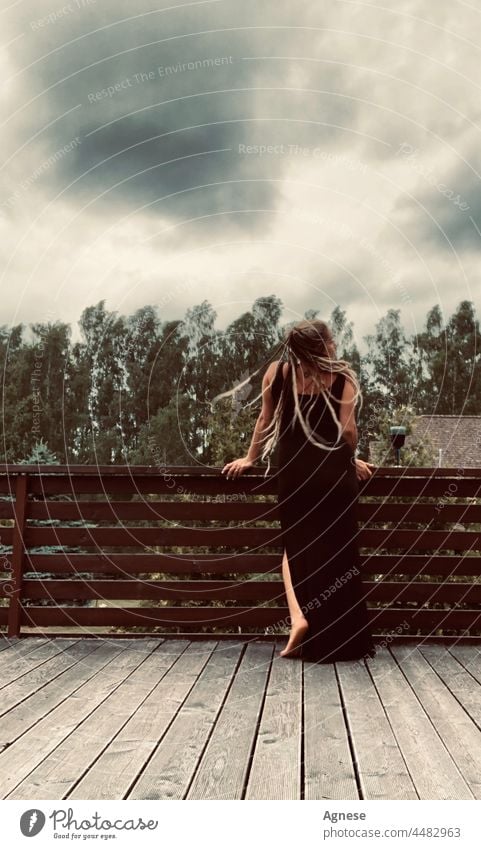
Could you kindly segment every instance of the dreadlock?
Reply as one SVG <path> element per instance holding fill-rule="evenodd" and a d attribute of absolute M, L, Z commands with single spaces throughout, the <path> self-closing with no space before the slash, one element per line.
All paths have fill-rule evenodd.
<path fill-rule="evenodd" d="M 327 451 L 338 450 L 343 444 L 337 444 L 341 436 L 342 427 L 330 400 L 332 394 L 329 387 L 325 387 L 320 380 L 319 371 L 329 372 L 332 374 L 343 373 L 353 385 L 355 391 L 354 402 L 359 401 L 361 410 L 363 400 L 361 390 L 355 373 L 347 361 L 330 356 L 329 346 L 334 342 L 329 326 L 323 321 L 306 319 L 292 326 L 286 333 L 286 338 L 276 350 L 283 363 L 287 357 L 288 367 L 287 379 L 283 380 L 282 387 L 271 421 L 263 430 L 264 446 L 260 457 L 268 463 L 265 477 L 269 474 L 271 456 L 280 436 L 284 413 L 287 408 L 291 391 L 294 399 L 294 413 L 290 422 L 291 430 L 298 419 L 307 438 L 318 447 Z M 324 397 L 337 428 L 338 434 L 336 444 L 332 445 L 317 433 L 317 439 L 308 421 L 309 413 L 315 402 L 315 396 L 304 417 L 300 407 L 296 385 L 296 367 L 303 362 L 310 368 L 314 385 Z M 250 381 L 252 377 L 261 370 L 257 369 L 245 380 L 233 389 L 215 396 L 210 407 L 219 399 L 233 394 Z M 246 405 L 250 406 L 262 397 L 262 392 Z"/>

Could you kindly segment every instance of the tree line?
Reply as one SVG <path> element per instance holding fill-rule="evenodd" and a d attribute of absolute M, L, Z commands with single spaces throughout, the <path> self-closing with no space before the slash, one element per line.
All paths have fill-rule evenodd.
<path fill-rule="evenodd" d="M 216 311 L 207 300 L 188 309 L 181 320 L 162 320 L 154 306 L 146 306 L 126 317 L 106 309 L 105 300 L 84 310 L 79 320 L 80 340 L 72 343 L 71 325 L 59 321 L 0 328 L 0 358 L 2 369 L 2 426 L 1 461 L 10 463 L 30 461 L 91 464 L 202 465 L 218 466 L 246 451 L 261 403 L 249 404 L 260 392 L 263 374 L 285 332 L 281 320 L 284 305 L 276 295 L 262 297 L 223 330 L 216 328 Z M 306 311 L 305 318 L 326 318 L 337 340 L 338 355 L 348 361 L 359 376 L 364 400 L 358 418 L 361 456 L 367 456 L 369 440 L 385 438 L 387 425 L 398 423 L 400 417 L 421 414 L 478 414 L 481 408 L 481 357 L 478 344 L 479 324 L 472 301 L 462 301 L 446 321 L 438 304 L 431 307 L 420 332 L 406 334 L 398 309 L 391 309 L 377 322 L 373 333 L 364 337 L 366 352 L 361 356 L 355 343 L 354 326 L 340 305 L 327 318 L 314 309 Z M 231 388 L 256 371 L 251 383 L 231 399 L 220 401 L 212 411 L 210 401 L 219 393 Z"/>

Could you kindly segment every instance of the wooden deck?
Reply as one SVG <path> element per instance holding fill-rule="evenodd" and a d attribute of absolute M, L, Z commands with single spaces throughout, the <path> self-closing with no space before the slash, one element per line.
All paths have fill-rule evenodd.
<path fill-rule="evenodd" d="M 28 638 L 0 643 L 0 798 L 17 799 L 481 799 L 481 651 L 473 645 L 402 645 L 379 647 L 375 659 L 318 665 L 277 657 L 283 642 L 202 641 L 149 639 L 63 639 Z"/>

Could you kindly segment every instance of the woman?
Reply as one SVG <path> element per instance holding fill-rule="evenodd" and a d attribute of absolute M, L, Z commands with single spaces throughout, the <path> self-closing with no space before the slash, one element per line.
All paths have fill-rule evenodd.
<path fill-rule="evenodd" d="M 278 452 L 278 504 L 284 549 L 282 571 L 291 622 L 290 637 L 280 656 L 297 656 L 317 662 L 357 659 L 375 653 L 363 591 L 359 566 L 357 515 L 358 479 L 370 477 L 372 464 L 356 459 L 357 431 L 355 412 L 356 403 L 362 396 L 356 376 L 346 361 L 337 359 L 335 344 L 328 325 L 319 320 L 305 320 L 293 326 L 288 333 L 285 344 L 287 362 L 275 361 L 267 369 L 262 382 L 262 406 L 247 455 L 226 464 L 222 470 L 228 478 L 234 478 L 253 466 L 260 456 L 266 460 L 276 445 Z"/>

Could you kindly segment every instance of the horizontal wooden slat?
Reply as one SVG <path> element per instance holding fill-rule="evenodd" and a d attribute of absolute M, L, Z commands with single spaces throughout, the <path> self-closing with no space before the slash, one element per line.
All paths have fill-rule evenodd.
<path fill-rule="evenodd" d="M 27 559 L 28 570 L 58 574 L 95 573 L 105 573 L 124 575 L 144 573 L 201 574 L 205 573 L 222 574 L 279 572 L 281 567 L 281 554 L 185 554 L 179 555 L 157 554 L 70 554 L 60 553 L 56 554 L 30 554 Z M 418 574 L 446 576 L 457 575 L 481 575 L 481 561 L 479 556 L 451 555 L 370 554 L 360 557 L 361 569 L 364 574 Z"/>
<path fill-rule="evenodd" d="M 402 553 L 400 554 L 372 554 L 361 557 L 361 568 L 363 573 L 368 574 L 373 573 L 390 575 L 399 574 L 436 576 L 481 575 L 481 562 L 479 556 L 475 554 L 447 555 L 434 555 L 430 554 L 416 555 Z"/>
<path fill-rule="evenodd" d="M 364 529 L 359 532 L 359 543 L 361 547 L 378 548 L 400 548 L 406 550 L 410 549 L 427 550 L 450 549 L 460 551 L 472 551 L 481 549 L 481 532 L 455 531 L 449 531 L 441 530 L 437 531 L 409 530 L 396 528 L 391 530 Z"/>
<path fill-rule="evenodd" d="M 131 502 L 127 501 L 103 502 L 58 502 L 54 501 L 30 502 L 28 506 L 28 519 L 33 520 L 43 520 L 47 519 L 100 521 L 125 520 L 137 521 L 144 520 L 149 522 L 179 520 L 191 521 L 195 520 L 228 521 L 234 520 L 271 521 L 278 519 L 277 503 L 254 502 L 178 501 L 144 501 Z"/>
<path fill-rule="evenodd" d="M 107 478 L 92 474 L 79 477 L 55 476 L 32 477 L 30 484 L 30 493 L 37 495 L 63 494 L 72 496 L 86 494 L 117 494 L 130 495 L 150 493 L 173 496 L 199 494 L 215 495 L 219 493 L 231 496 L 236 495 L 240 501 L 249 495 L 263 495 L 274 494 L 278 491 L 275 477 L 263 478 L 262 476 L 244 477 L 238 480 L 229 480 L 219 473 L 217 476 L 178 476 L 171 481 L 162 477 L 138 475 L 134 478 L 124 475 Z"/>
<path fill-rule="evenodd" d="M 166 528 L 126 527 L 76 528 L 56 527 L 30 528 L 25 531 L 25 543 L 27 547 L 46 546 L 119 547 L 160 546 L 182 546 L 273 547 L 282 546 L 282 536 L 280 528 L 241 528 L 237 527 L 221 528 L 204 527 L 198 528 Z M 434 531 L 394 529 L 361 529 L 357 540 L 361 547 L 416 549 L 425 550 L 450 549 L 461 551 L 481 549 L 481 532 L 454 531 L 442 530 Z"/>
<path fill-rule="evenodd" d="M 87 520 L 92 522 L 109 521 L 169 521 L 173 520 L 196 521 L 206 520 L 217 521 L 279 521 L 279 511 L 276 503 L 247 501 L 241 502 L 232 501 L 218 502 L 152 501 L 85 502 L 32 501 L 28 503 L 28 520 Z M 362 522 L 402 522 L 481 523 L 481 506 L 469 504 L 450 504 L 392 503 L 385 501 L 374 503 L 360 501 L 358 505 L 358 519 Z"/>
<path fill-rule="evenodd" d="M 357 513 L 359 521 L 382 523 L 386 522 L 437 523 L 445 524 L 458 522 L 463 524 L 476 523 L 481 523 L 481 506 L 469 504 L 452 504 L 435 502 L 431 503 L 393 503 L 386 500 L 378 503 L 358 501 Z"/>
<path fill-rule="evenodd" d="M 476 629 L 481 631 L 481 610 L 447 610 L 439 609 L 431 610 L 424 608 L 420 609 L 402 608 L 394 608 L 375 610 L 371 608 L 368 615 L 378 628 L 395 628 L 405 622 L 407 626 L 406 630 L 420 629 L 425 633 L 439 629 Z"/>
<path fill-rule="evenodd" d="M 25 534 L 26 546 L 31 547 L 46 545 L 54 545 L 94 547 L 187 546 L 227 546 L 231 547 L 281 545 L 281 529 L 263 528 L 240 528 L 236 527 L 226 528 L 151 528 L 139 527 L 127 528 L 123 527 L 107 528 L 74 528 L 58 527 L 56 528 L 28 528 Z"/>
<path fill-rule="evenodd" d="M 66 600 L 71 599 L 96 599 L 179 600 L 185 603 L 203 600 L 274 601 L 285 604 L 284 587 L 282 581 L 217 581 L 213 580 L 183 581 L 159 581 L 119 580 L 109 581 L 105 580 L 89 581 L 57 580 L 37 580 L 24 581 L 23 597 L 35 600 L 42 599 Z"/>
<path fill-rule="evenodd" d="M 481 604 L 481 583 L 474 584 L 463 582 L 445 582 L 441 583 L 414 581 L 401 582 L 383 580 L 377 582 L 363 581 L 362 586 L 367 602 L 380 602 L 384 603 L 405 602 L 427 603 L 431 604 L 446 603 Z"/>
<path fill-rule="evenodd" d="M 81 464 L 58 465 L 41 464 L 41 475 L 84 476 L 92 475 L 93 469 L 97 475 L 107 477 L 147 475 L 161 477 L 168 475 L 207 476 L 218 476 L 221 471 L 221 467 L 209 467 L 202 464 L 189 466 L 173 465 L 162 467 L 154 465 L 104 465 L 92 466 Z M 376 476 L 397 477 L 405 475 L 412 476 L 441 478 L 459 476 L 459 468 L 453 467 L 383 466 L 378 466 L 375 471 Z M 8 476 L 27 473 L 31 475 L 39 475 L 39 464 L 0 464 L 0 477 L 9 480 Z M 476 468 L 466 467 L 462 469 L 462 475 L 468 477 L 477 477 L 481 480 L 481 466 Z M 244 476 L 256 476 L 263 475 L 265 471 L 265 466 L 256 466 L 246 472 Z M 276 472 L 276 466 L 271 466 L 272 473 Z"/>
<path fill-rule="evenodd" d="M 94 626 L 106 625 L 147 627 L 154 624 L 168 627 L 187 624 L 198 625 L 202 624 L 220 628 L 236 627 L 241 625 L 266 627 L 286 618 L 288 614 L 288 608 L 281 607 L 271 608 L 253 607 L 245 608 L 223 607 L 198 607 L 188 608 L 184 607 L 122 608 L 113 607 L 97 608 L 61 607 L 32 607 L 22 608 L 22 624 L 65 626 L 75 624 Z"/>
<path fill-rule="evenodd" d="M 269 495 L 277 493 L 277 479 L 274 474 L 268 477 L 244 475 L 237 479 L 228 480 L 220 473 L 216 476 L 178 476 L 169 480 L 162 477 L 136 475 L 135 477 L 118 475 L 111 478 L 91 474 L 77 477 L 67 476 L 32 476 L 30 482 L 30 492 L 37 495 L 68 494 L 73 496 L 88 493 L 128 494 L 132 495 L 145 493 L 170 495 L 211 494 L 222 494 L 234 496 L 239 500 L 256 495 Z M 398 497 L 478 497 L 481 493 L 481 479 L 471 476 L 464 476 L 459 478 L 407 476 L 393 477 L 384 476 L 376 474 L 366 481 L 359 482 L 359 495 Z M 452 491 L 448 488 L 452 483 Z"/>
<path fill-rule="evenodd" d="M 59 601 L 75 599 L 97 599 L 178 600 L 184 603 L 203 600 L 225 600 L 285 603 L 283 581 L 219 581 L 213 580 L 179 581 L 91 580 L 87 581 L 38 579 L 24 581 L 23 597 L 31 600 L 48 599 Z M 412 602 L 481 604 L 481 583 L 449 582 L 440 583 L 385 581 L 362 581 L 363 592 L 367 600 L 386 603 L 404 601 Z"/>
<path fill-rule="evenodd" d="M 359 489 L 360 495 L 373 496 L 384 496 L 392 498 L 400 497 L 449 498 L 455 497 L 459 498 L 474 497 L 479 497 L 481 493 L 481 481 L 474 477 L 444 479 L 439 478 L 405 477 L 398 478 L 380 477 L 376 474 L 366 481 L 360 483 Z M 451 482 L 455 488 L 452 492 L 448 489 Z"/>
<path fill-rule="evenodd" d="M 55 555 L 49 554 L 29 554 L 27 558 L 27 568 L 41 572 L 64 573 L 83 573 L 87 572 L 121 574 L 125 575 L 130 574 L 161 572 L 185 574 L 189 573 L 198 574 L 211 572 L 216 574 L 229 573 L 260 573 L 281 570 L 281 554 L 180 554 L 176 555 L 156 554 L 130 554 L 114 553 L 109 555 L 95 554 L 70 554 L 60 553 Z"/>
<path fill-rule="evenodd" d="M 197 625 L 203 624 L 210 627 L 227 628 L 242 626 L 273 626 L 287 619 L 289 613 L 288 608 L 263 608 L 259 606 L 253 608 L 194 607 L 125 608 L 27 607 L 22 609 L 22 621 L 23 625 L 66 626 L 75 624 L 89 626 L 132 626 L 147 627 L 155 622 L 158 626 Z M 395 627 L 405 622 L 409 628 L 430 629 L 481 628 L 481 610 L 436 610 L 404 608 L 379 609 L 369 608 L 369 618 L 378 628 Z"/>

